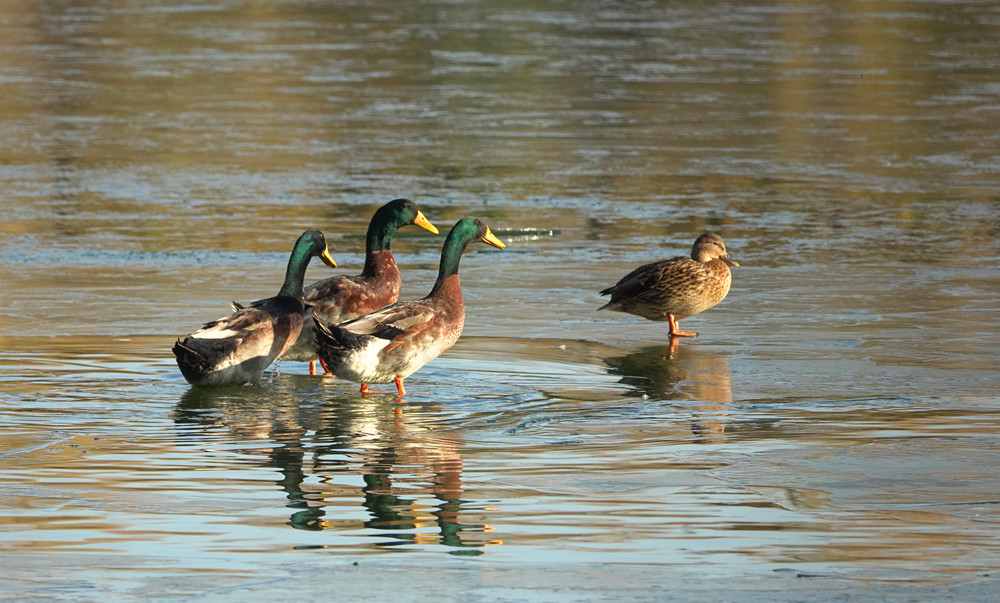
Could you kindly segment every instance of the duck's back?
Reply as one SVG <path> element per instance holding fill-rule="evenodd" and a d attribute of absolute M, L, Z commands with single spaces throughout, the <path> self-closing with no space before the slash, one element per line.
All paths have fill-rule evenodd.
<path fill-rule="evenodd" d="M 615 285 L 606 289 L 600 293 L 611 295 L 611 300 L 604 308 L 622 311 L 641 316 L 650 320 L 665 321 L 672 314 L 677 320 L 702 312 L 722 301 L 728 293 L 731 283 L 731 276 L 728 268 L 723 261 L 716 259 L 709 262 L 699 262 L 688 257 L 680 256 L 644 265 L 626 275 Z"/>
<path fill-rule="evenodd" d="M 393 281 L 367 279 L 362 276 L 337 276 L 314 283 L 305 288 L 305 302 L 312 307 L 314 315 L 324 320 L 335 324 L 352 319 L 387 306 L 397 301 L 401 290 L 401 280 L 397 278 Z"/>
<path fill-rule="evenodd" d="M 465 312 L 463 304 L 456 305 L 432 298 L 427 298 L 414 302 L 408 302 L 415 305 L 411 308 L 414 317 L 403 333 L 396 337 L 382 351 L 382 366 L 390 367 L 393 374 L 407 377 L 418 369 L 436 358 L 455 344 L 460 337 L 464 327 Z"/>
<path fill-rule="evenodd" d="M 458 340 L 464 327 L 464 305 L 457 276 L 423 299 L 400 302 L 329 328 L 327 334 L 320 330 L 315 331 L 317 344 L 320 354 L 334 373 L 345 378 L 367 383 L 386 383 L 397 377 L 405 378 L 447 350 Z"/>
<path fill-rule="evenodd" d="M 303 323 L 303 304 L 295 298 L 279 296 L 264 301 L 258 305 L 242 309 L 228 316 L 206 324 L 199 330 L 179 340 L 173 348 L 180 369 L 185 378 L 194 385 L 213 385 L 238 384 L 257 381 L 268 366 L 295 342 Z"/>
<path fill-rule="evenodd" d="M 371 252 L 367 258 L 365 270 L 361 275 L 353 276 L 341 275 L 322 280 L 305 287 L 305 302 L 313 307 L 313 314 L 324 320 L 336 324 L 383 308 L 398 301 L 401 290 L 401 276 L 391 251 L 387 249 Z"/>

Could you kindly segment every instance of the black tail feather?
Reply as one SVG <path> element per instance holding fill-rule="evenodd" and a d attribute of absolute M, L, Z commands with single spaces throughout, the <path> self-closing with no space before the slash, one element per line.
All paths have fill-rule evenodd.
<path fill-rule="evenodd" d="M 365 347 L 371 336 L 367 335 L 360 335 L 326 322 L 314 316 L 313 320 L 316 327 L 313 331 L 315 347 L 321 358 L 325 360 L 324 353 L 331 354 L 341 354 L 351 350 L 360 349 Z"/>
<path fill-rule="evenodd" d="M 404 330 L 389 324 L 377 322 L 377 328 L 370 334 L 381 339 L 392 340 L 406 331 Z"/>
<path fill-rule="evenodd" d="M 211 371 L 211 364 L 205 356 L 197 350 L 185 344 L 182 340 L 178 339 L 172 349 L 177 361 L 178 366 L 182 374 L 189 383 L 196 383 L 202 379 L 207 373 Z"/>

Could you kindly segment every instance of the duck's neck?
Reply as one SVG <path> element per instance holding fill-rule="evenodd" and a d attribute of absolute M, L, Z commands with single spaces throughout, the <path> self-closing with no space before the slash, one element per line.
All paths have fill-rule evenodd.
<path fill-rule="evenodd" d="M 441 282 L 450 276 L 457 275 L 461 258 L 469 242 L 469 238 L 458 236 L 452 231 L 449 235 L 443 247 L 439 268 L 439 272 L 436 284 Z"/>
<path fill-rule="evenodd" d="M 306 270 L 312 255 L 309 248 L 301 246 L 296 246 L 293 251 L 289 259 L 284 282 L 278 294 L 280 296 L 288 296 L 296 298 L 301 298 L 304 296 L 303 287 L 304 278 Z"/>
<path fill-rule="evenodd" d="M 398 224 L 393 220 L 386 220 L 383 216 L 379 216 L 371 222 L 370 222 L 366 237 L 366 255 L 370 255 L 374 252 L 378 251 L 389 250 L 392 239 L 398 229 Z"/>
<path fill-rule="evenodd" d="M 457 311 L 464 311 L 464 299 L 458 274 L 453 274 L 443 279 L 438 279 L 435 283 L 433 289 L 427 297 L 439 300 L 435 303 L 443 304 L 452 308 Z"/>
<path fill-rule="evenodd" d="M 458 275 L 460 260 L 470 240 L 466 237 L 456 235 L 454 229 L 449 235 L 443 247 L 439 268 L 439 273 L 431 294 L 435 295 L 439 291 L 443 292 L 457 290 L 461 294 Z"/>
<path fill-rule="evenodd" d="M 373 278 L 381 280 L 400 280 L 399 271 L 392 252 L 387 249 L 373 250 L 369 249 L 366 254 L 365 261 L 365 265 L 361 275 L 366 278 Z"/>

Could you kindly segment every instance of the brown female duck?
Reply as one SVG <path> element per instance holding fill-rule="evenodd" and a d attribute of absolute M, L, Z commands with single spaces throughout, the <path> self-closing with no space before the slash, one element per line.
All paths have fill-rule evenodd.
<path fill-rule="evenodd" d="M 713 233 L 705 233 L 694 242 L 690 258 L 681 256 L 640 266 L 619 280 L 616 284 L 601 291 L 601 295 L 611 295 L 611 300 L 598 310 L 608 309 L 629 313 L 656 321 L 670 321 L 670 336 L 693 337 L 698 333 L 679 330 L 677 321 L 704 311 L 714 306 L 724 299 L 730 290 L 731 280 L 730 266 L 738 267 L 739 263 L 729 257 L 721 237 Z"/>

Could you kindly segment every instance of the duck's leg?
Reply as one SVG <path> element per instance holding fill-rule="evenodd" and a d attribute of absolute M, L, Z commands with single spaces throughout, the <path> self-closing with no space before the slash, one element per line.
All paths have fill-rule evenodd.
<path fill-rule="evenodd" d="M 687 331 L 681 331 L 678 326 L 677 321 L 672 314 L 668 314 L 670 329 L 669 335 L 672 337 L 693 337 L 697 336 L 697 332 Z"/>
<path fill-rule="evenodd" d="M 360 392 L 363 396 L 367 395 L 369 390 L 368 388 L 368 384 L 366 383 L 362 383 L 360 388 Z"/>
<path fill-rule="evenodd" d="M 309 364 L 309 373 L 310 375 L 314 375 L 316 374 L 315 365 L 315 361 L 310 361 Z"/>
<path fill-rule="evenodd" d="M 326 363 L 322 358 L 318 358 L 319 362 L 322 367 L 323 367 L 324 371 L 324 376 L 328 376 L 333 374 Z"/>
<path fill-rule="evenodd" d="M 403 383 L 403 378 L 397 375 L 394 379 L 398 391 L 398 395 L 401 397 L 406 395 L 405 389 Z"/>

